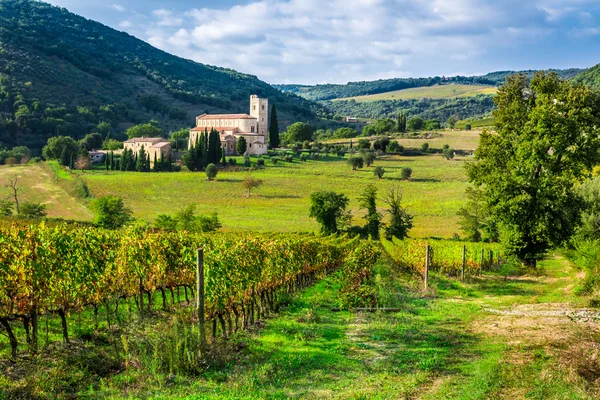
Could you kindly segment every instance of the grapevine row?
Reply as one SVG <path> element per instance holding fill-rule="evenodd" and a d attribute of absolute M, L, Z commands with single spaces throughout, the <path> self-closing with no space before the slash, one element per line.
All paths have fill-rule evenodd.
<path fill-rule="evenodd" d="M 51 312 L 60 315 L 66 342 L 68 340 L 67 315 L 88 306 L 98 307 L 113 300 L 118 308 L 119 299 L 135 299 L 141 312 L 145 299 L 149 308 L 153 294 L 160 293 L 165 305 L 168 292 L 181 287 L 193 291 L 195 283 L 196 248 L 204 248 L 205 281 L 205 316 L 213 321 L 213 334 L 218 320 L 224 334 L 233 329 L 232 318 L 235 318 L 235 330 L 241 318 L 245 326 L 274 308 L 280 294 L 305 287 L 324 275 L 339 269 L 356 251 L 378 253 L 376 246 L 370 243 L 360 243 L 358 239 L 336 238 L 318 238 L 307 235 L 198 234 L 157 232 L 136 228 L 119 231 L 109 231 L 89 227 L 47 226 L 42 225 L 0 229 L 0 322 L 10 336 L 10 321 L 22 320 L 27 332 L 32 328 L 32 337 L 28 338 L 35 352 L 37 345 L 37 328 L 39 314 Z M 16 348 L 11 337 L 11 345 L 14 355 Z"/>

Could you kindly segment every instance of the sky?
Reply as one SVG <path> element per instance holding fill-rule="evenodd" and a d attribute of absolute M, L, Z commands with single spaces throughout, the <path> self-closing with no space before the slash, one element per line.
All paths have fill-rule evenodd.
<path fill-rule="evenodd" d="M 321 84 L 393 78 L 468 75 L 481 75 L 492 71 L 561 68 L 585 68 L 600 63 L 600 0 L 212 0 L 49 0 L 50 3 L 131 34 L 167 52 L 206 64 L 229 68 L 255 75 L 269 83 Z"/>

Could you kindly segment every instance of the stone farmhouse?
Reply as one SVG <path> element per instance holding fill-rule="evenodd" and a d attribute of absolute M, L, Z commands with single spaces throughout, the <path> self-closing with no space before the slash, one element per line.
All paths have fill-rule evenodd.
<path fill-rule="evenodd" d="M 210 132 L 213 128 L 220 133 L 220 137 L 221 143 L 226 155 L 237 155 L 236 147 L 239 138 L 244 137 L 247 143 L 247 149 L 245 154 L 254 155 L 267 154 L 268 142 L 267 136 L 268 132 L 269 116 L 268 99 L 263 99 L 255 95 L 250 96 L 250 114 L 205 114 L 201 115 L 196 118 L 196 127 L 190 130 L 189 141 L 190 148 L 194 145 L 201 134 L 207 130 Z"/>
<path fill-rule="evenodd" d="M 172 152 L 171 143 L 167 139 L 159 138 L 146 138 L 142 137 L 140 138 L 134 138 L 124 141 L 124 149 L 132 150 L 134 154 L 138 154 L 141 148 L 143 147 L 145 151 L 150 157 L 150 163 L 153 164 L 155 155 L 157 160 L 161 160 L 161 154 L 164 160 L 166 160 Z"/>

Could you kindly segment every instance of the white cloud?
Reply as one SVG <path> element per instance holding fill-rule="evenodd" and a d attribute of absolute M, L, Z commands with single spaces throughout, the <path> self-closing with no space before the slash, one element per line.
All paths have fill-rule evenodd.
<path fill-rule="evenodd" d="M 157 9 L 152 12 L 153 21 L 147 25 L 146 39 L 154 46 L 203 63 L 228 67 L 254 74 L 270 82 L 312 82 L 324 80 L 334 82 L 407 76 L 422 76 L 419 66 L 426 62 L 455 62 L 453 69 L 462 69 L 466 63 L 488 54 L 488 49 L 500 46 L 510 47 L 522 43 L 542 40 L 555 32 L 561 19 L 574 16 L 581 22 L 593 20 L 593 15 L 585 8 L 595 0 L 539 0 L 530 2 L 519 0 L 490 1 L 482 0 L 260 0 L 248 4 L 222 9 L 204 7 L 178 13 L 165 9 Z M 590 35 L 595 28 L 588 27 L 579 33 Z"/>
<path fill-rule="evenodd" d="M 120 12 L 124 12 L 128 10 L 124 7 L 118 4 L 113 4 L 109 7 L 115 10 Z"/>
<path fill-rule="evenodd" d="M 127 20 L 122 20 L 124 21 L 119 22 L 118 27 L 122 29 L 128 29 L 132 27 L 133 27 L 133 23 L 131 21 Z"/>

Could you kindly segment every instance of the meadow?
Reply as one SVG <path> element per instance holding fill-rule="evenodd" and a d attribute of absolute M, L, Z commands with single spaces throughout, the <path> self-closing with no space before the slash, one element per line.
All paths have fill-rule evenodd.
<path fill-rule="evenodd" d="M 217 212 L 226 231 L 316 232 L 319 228 L 318 222 L 309 217 L 310 193 L 321 190 L 331 190 L 346 194 L 351 200 L 350 207 L 355 217 L 354 223 L 362 224 L 358 197 L 367 185 L 375 184 L 381 198 L 391 186 L 400 186 L 403 191 L 405 204 L 415 218 L 411 236 L 422 237 L 436 236 L 448 238 L 459 232 L 457 212 L 464 203 L 464 192 L 468 185 L 464 167 L 465 157 L 447 161 L 440 155 L 408 157 L 398 156 L 384 156 L 377 159 L 374 166 L 352 171 L 345 159 L 332 156 L 318 160 L 282 162 L 273 165 L 267 159 L 266 168 L 254 171 L 252 175 L 264 181 L 264 185 L 253 191 L 249 199 L 241 183 L 248 173 L 221 171 L 215 181 L 207 181 L 204 173 L 151 173 L 88 171 L 81 175 L 93 196 L 97 197 L 110 194 L 122 197 L 127 205 L 133 209 L 134 217 L 151 222 L 160 214 L 173 213 L 190 204 L 196 204 L 198 213 Z M 401 179 L 402 167 L 410 167 L 414 172 L 409 182 Z M 383 179 L 376 178 L 372 172 L 375 166 L 382 166 L 386 171 Z M 380 200 L 379 207 L 384 212 L 384 204 Z"/>
<path fill-rule="evenodd" d="M 383 100 L 407 100 L 428 98 L 431 99 L 444 99 L 469 97 L 479 95 L 491 95 L 496 94 L 498 88 L 491 86 L 455 84 L 441 85 L 406 89 L 376 94 L 337 99 L 332 101 L 341 100 L 354 100 L 357 102 L 371 102 Z"/>

